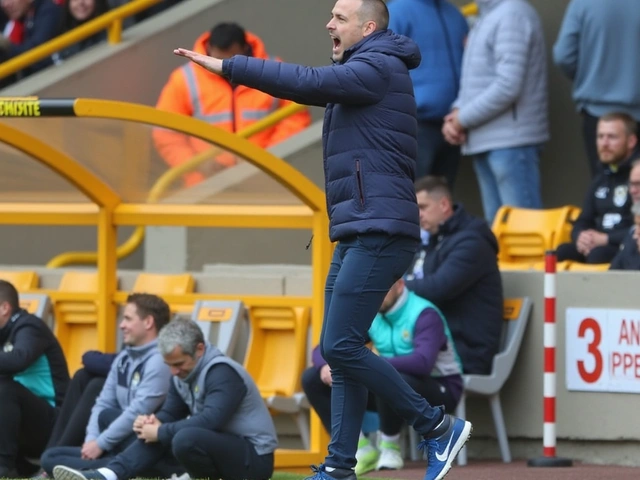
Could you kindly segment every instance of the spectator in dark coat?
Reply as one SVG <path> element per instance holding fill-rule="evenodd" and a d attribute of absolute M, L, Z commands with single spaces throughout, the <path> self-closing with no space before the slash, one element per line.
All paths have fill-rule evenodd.
<path fill-rule="evenodd" d="M 406 286 L 420 296 L 434 303 L 442 312 L 446 318 L 465 372 L 471 374 L 487 374 L 491 372 L 493 358 L 498 351 L 503 321 L 503 296 L 501 278 L 497 263 L 498 243 L 486 221 L 468 214 L 462 206 L 453 203 L 451 193 L 444 177 L 428 177 L 416 181 L 416 193 L 420 210 L 421 227 L 430 233 L 429 241 L 416 256 L 414 264 L 406 278 Z"/>
<path fill-rule="evenodd" d="M 1 4 L 3 13 L 3 33 L 0 37 L 0 62 L 4 62 L 30 50 L 52 39 L 57 35 L 59 23 L 63 12 L 60 0 L 3 0 Z M 2 79 L 0 87 L 5 86 L 15 80 L 30 75 L 52 64 L 51 58 L 47 58 L 23 70 L 11 78 Z"/>
<path fill-rule="evenodd" d="M 630 210 L 632 203 L 629 187 L 630 159 L 637 142 L 636 123 L 629 115 L 622 113 L 611 113 L 601 117 L 598 123 L 597 148 L 603 168 L 590 185 L 580 214 L 574 223 L 571 236 L 573 242 L 561 244 L 557 250 L 557 261 L 565 260 L 595 264 L 611 263 L 633 222 Z"/>
<path fill-rule="evenodd" d="M 58 32 L 60 36 L 100 16 L 109 11 L 109 5 L 107 0 L 67 0 L 63 17 Z M 58 63 L 98 43 L 105 41 L 107 37 L 106 32 L 102 31 L 75 44 L 68 47 L 60 52 L 56 53 L 53 57 L 54 62 Z"/>
<path fill-rule="evenodd" d="M 610 264 L 609 270 L 640 270 L 640 200 L 632 205 L 631 213 L 634 217 L 634 221 L 635 225 L 628 232 L 618 252 Z"/>

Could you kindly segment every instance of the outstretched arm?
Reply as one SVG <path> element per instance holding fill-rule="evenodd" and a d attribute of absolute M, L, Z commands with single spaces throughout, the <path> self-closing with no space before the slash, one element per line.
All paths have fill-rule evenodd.
<path fill-rule="evenodd" d="M 389 82 L 389 73 L 385 68 L 381 56 L 372 55 L 341 65 L 322 67 L 308 67 L 271 60 L 266 60 L 239 55 L 225 61 L 180 48 L 173 51 L 175 54 L 186 58 L 214 73 L 227 76 L 233 83 L 240 84 L 265 92 L 275 97 L 294 101 L 302 104 L 324 106 L 329 103 L 339 103 L 357 105 L 375 104 L 381 100 L 386 93 Z"/>

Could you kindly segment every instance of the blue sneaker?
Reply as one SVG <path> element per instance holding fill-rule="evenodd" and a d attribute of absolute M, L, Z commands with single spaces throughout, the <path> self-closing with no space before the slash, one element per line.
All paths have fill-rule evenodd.
<path fill-rule="evenodd" d="M 472 424 L 469 422 L 450 415 L 445 415 L 443 426 L 448 422 L 446 429 L 440 436 L 423 440 L 419 445 L 420 448 L 426 448 L 428 461 L 427 471 L 423 480 L 440 480 L 444 478 L 449 471 L 455 458 L 470 437 L 472 430 Z"/>
<path fill-rule="evenodd" d="M 314 472 L 312 476 L 304 478 L 307 480 L 357 480 L 357 476 L 353 470 L 336 469 L 336 475 L 335 477 L 330 474 L 334 472 L 327 472 L 324 464 L 317 465 L 319 466 L 312 465 L 310 469 Z"/>
<path fill-rule="evenodd" d="M 73 469 L 69 467 L 59 465 L 54 467 L 53 472 L 53 476 L 55 480 L 106 480 L 106 477 L 104 476 L 96 470 L 79 470 Z"/>

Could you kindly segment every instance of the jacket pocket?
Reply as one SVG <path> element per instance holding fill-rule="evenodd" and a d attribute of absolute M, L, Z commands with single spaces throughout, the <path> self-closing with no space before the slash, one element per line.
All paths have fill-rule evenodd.
<path fill-rule="evenodd" d="M 356 159 L 356 177 L 358 190 L 361 206 L 364 207 L 365 203 L 364 191 L 363 184 L 362 174 L 361 169 L 360 160 Z"/>

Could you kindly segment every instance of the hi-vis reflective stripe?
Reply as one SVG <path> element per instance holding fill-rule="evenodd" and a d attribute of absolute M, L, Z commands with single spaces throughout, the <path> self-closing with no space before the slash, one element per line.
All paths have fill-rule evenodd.
<path fill-rule="evenodd" d="M 212 114 L 203 114 L 200 102 L 200 94 L 197 83 L 193 64 L 189 63 L 182 67 L 186 80 L 190 99 L 193 110 L 193 117 L 212 124 L 224 122 L 233 121 L 232 111 L 223 112 Z M 242 119 L 248 121 L 255 120 L 255 121 L 263 119 L 278 109 L 279 105 L 279 99 L 273 97 L 272 104 L 266 109 L 246 109 L 241 112 Z M 270 60 L 274 60 L 274 57 L 269 57 Z"/>
<path fill-rule="evenodd" d="M 184 72 L 190 99 L 193 110 L 193 117 L 212 124 L 231 121 L 233 120 L 232 113 L 231 111 L 223 112 L 212 114 L 203 114 L 201 108 L 199 91 L 195 75 L 193 64 L 189 63 L 182 67 L 183 72 Z"/>
<path fill-rule="evenodd" d="M 277 98 L 273 98 L 271 106 L 267 109 L 259 109 L 253 110 L 247 109 L 242 111 L 242 116 L 243 120 L 259 120 L 266 117 L 278 109 L 279 104 L 279 100 Z"/>

